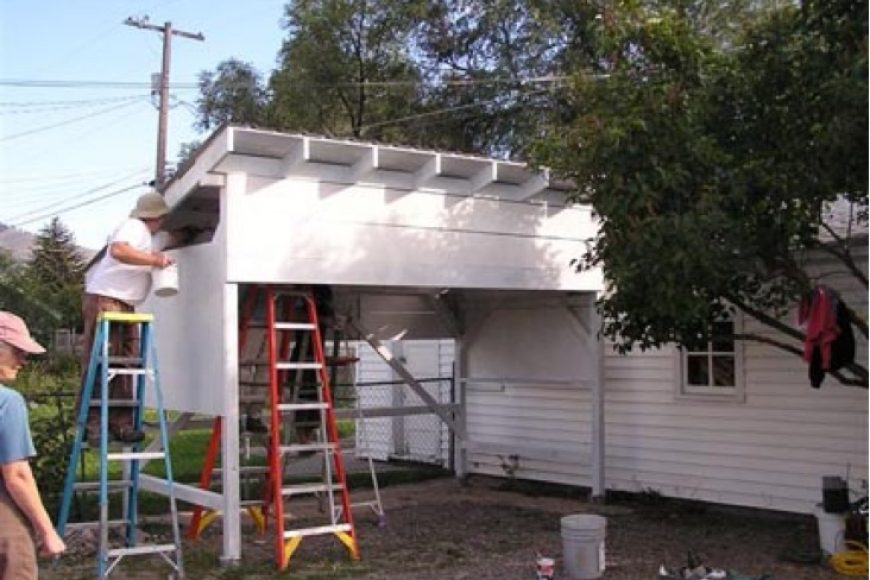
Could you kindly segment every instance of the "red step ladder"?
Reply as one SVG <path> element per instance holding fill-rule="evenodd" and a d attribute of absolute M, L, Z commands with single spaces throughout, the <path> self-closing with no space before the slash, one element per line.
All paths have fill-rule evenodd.
<path fill-rule="evenodd" d="M 249 291 L 240 317 L 239 350 L 243 353 L 258 295 L 266 293 L 265 318 L 266 360 L 251 362 L 267 366 L 269 379 L 270 427 L 268 438 L 266 476 L 263 501 L 245 506 L 261 532 L 267 528 L 271 508 L 274 521 L 276 559 L 279 569 L 284 570 L 303 539 L 308 536 L 334 534 L 348 550 L 351 558 L 357 560 L 360 556 L 353 519 L 345 469 L 334 411 L 334 405 L 316 304 L 310 293 L 301 290 L 267 286 L 253 286 Z M 284 515 L 284 503 L 287 499 L 306 495 L 325 496 L 328 501 L 328 519 L 321 525 L 306 528 L 288 529 Z M 284 485 L 283 469 L 287 456 L 317 453 L 323 458 L 322 482 Z M 284 419 L 300 412 L 320 414 L 317 441 L 284 444 L 282 434 Z M 316 375 L 316 400 L 284 403 L 282 393 L 288 373 L 307 372 Z M 219 451 L 222 425 L 220 418 L 216 417 L 200 481 L 201 489 L 209 489 Z M 220 514 L 196 506 L 188 532 L 188 538 L 195 539 Z M 294 349 L 297 360 L 290 360 L 290 345 L 306 339 L 311 347 L 307 349 Z M 280 309 L 283 321 L 276 320 Z M 306 351 L 312 356 L 304 361 Z"/>

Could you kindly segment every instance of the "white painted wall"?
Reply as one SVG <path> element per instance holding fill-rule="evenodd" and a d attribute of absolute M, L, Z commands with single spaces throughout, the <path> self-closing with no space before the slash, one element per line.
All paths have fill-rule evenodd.
<path fill-rule="evenodd" d="M 464 344 L 467 351 L 467 423 L 469 443 L 469 471 L 473 473 L 543 480 L 574 485 L 591 485 L 592 393 L 590 385 L 598 360 L 585 338 L 586 328 L 557 301 L 526 298 L 494 301 Z"/>
<path fill-rule="evenodd" d="M 173 297 L 156 297 L 152 294 L 138 310 L 154 313 L 160 376 L 166 409 L 202 413 L 212 415 L 223 415 L 223 386 L 226 382 L 225 365 L 227 349 L 224 339 L 224 293 L 225 259 L 221 240 L 222 236 L 220 228 L 213 242 L 168 252 L 177 260 L 179 271 L 179 293 Z"/>
<path fill-rule="evenodd" d="M 294 177 L 278 180 L 249 176 L 247 195 L 234 200 L 229 216 L 228 275 L 230 281 L 323 283 L 388 286 L 458 287 L 463 288 L 596 289 L 600 287 L 599 272 L 576 273 L 568 263 L 584 250 L 583 240 L 594 234 L 594 225 L 588 208 L 568 208 L 420 191 L 396 191 L 374 184 L 334 184 L 324 174 L 319 182 Z"/>

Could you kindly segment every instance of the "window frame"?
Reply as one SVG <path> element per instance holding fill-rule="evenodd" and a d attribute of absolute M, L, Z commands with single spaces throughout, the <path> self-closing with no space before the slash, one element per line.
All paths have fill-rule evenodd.
<path fill-rule="evenodd" d="M 685 347 L 675 346 L 675 368 L 677 380 L 675 386 L 675 398 L 686 400 L 728 402 L 742 403 L 746 401 L 744 367 L 744 345 L 742 340 L 734 340 L 734 351 L 713 351 L 712 341 L 708 341 L 706 350 L 689 352 Z M 688 361 L 691 355 L 697 356 L 704 353 L 711 362 L 713 356 L 734 356 L 734 386 L 693 385 L 687 384 L 688 374 Z M 733 333 L 738 334 L 742 331 L 742 318 L 736 314 L 727 319 L 733 324 Z"/>

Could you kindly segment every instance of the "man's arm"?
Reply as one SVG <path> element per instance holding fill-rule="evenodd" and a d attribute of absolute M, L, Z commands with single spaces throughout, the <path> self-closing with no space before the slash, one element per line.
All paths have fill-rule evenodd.
<path fill-rule="evenodd" d="M 39 494 L 38 489 L 29 464 L 28 460 L 18 460 L 0 466 L 5 486 L 9 495 L 31 523 L 42 545 L 42 554 L 48 556 L 56 556 L 62 553 L 66 548 L 63 541 L 57 534 L 45 509 Z"/>
<path fill-rule="evenodd" d="M 164 268 L 174 263 L 174 260 L 166 254 L 159 252 L 150 252 L 138 250 L 126 242 L 115 242 L 109 245 L 109 254 L 115 259 L 125 264 L 147 266 L 160 268 Z"/>

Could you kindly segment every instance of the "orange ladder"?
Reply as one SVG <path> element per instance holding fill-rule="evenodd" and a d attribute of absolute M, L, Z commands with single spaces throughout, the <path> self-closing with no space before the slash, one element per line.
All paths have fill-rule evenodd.
<path fill-rule="evenodd" d="M 316 304 L 310 293 L 299 290 L 254 286 L 250 291 L 243 307 L 239 336 L 240 352 L 244 347 L 258 294 L 264 290 L 266 299 L 266 316 L 265 331 L 267 359 L 258 363 L 268 366 L 270 407 L 270 430 L 267 451 L 266 482 L 263 501 L 246 507 L 260 530 L 265 530 L 271 505 L 274 513 L 276 559 L 279 569 L 284 570 L 304 537 L 317 535 L 334 534 L 348 550 L 352 560 L 360 557 L 334 409 L 334 405 Z M 328 519 L 323 525 L 287 530 L 284 514 L 284 498 L 322 493 L 329 500 Z M 321 453 L 323 460 L 323 483 L 284 485 L 283 470 L 286 456 L 301 453 Z M 316 442 L 284 444 L 281 435 L 283 420 L 296 412 L 319 412 L 319 436 Z M 282 389 L 287 372 L 314 372 L 316 376 L 316 401 L 282 403 Z M 200 482 L 202 489 L 209 489 L 220 444 L 221 419 L 216 418 Z M 197 506 L 187 536 L 197 538 L 206 526 L 219 515 Z M 288 360 L 291 340 L 301 341 L 307 336 L 313 360 Z M 277 321 L 278 302 L 282 302 L 284 321 Z M 302 320 L 290 320 L 294 313 L 301 314 L 294 317 Z M 294 349 L 301 354 L 306 349 Z"/>

